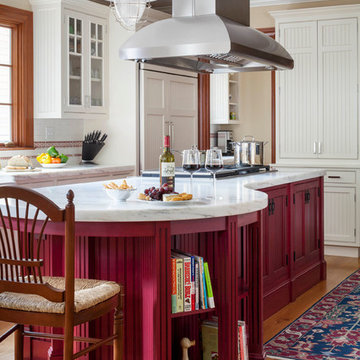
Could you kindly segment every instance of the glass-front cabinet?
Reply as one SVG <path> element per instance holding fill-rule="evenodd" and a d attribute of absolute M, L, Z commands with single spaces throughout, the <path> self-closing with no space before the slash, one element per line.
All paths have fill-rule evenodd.
<path fill-rule="evenodd" d="M 66 91 L 64 112 L 93 113 L 106 113 L 105 84 L 105 77 L 106 33 L 106 25 L 105 20 L 98 18 L 80 14 L 66 10 L 65 22 L 66 46 L 66 74 L 67 74 L 65 87 Z"/>
<path fill-rule="evenodd" d="M 90 47 L 91 51 L 90 64 L 90 94 L 91 98 L 90 101 L 90 105 L 92 109 L 99 109 L 103 108 L 104 104 L 104 32 L 105 28 L 104 24 L 91 18 L 90 25 Z"/>

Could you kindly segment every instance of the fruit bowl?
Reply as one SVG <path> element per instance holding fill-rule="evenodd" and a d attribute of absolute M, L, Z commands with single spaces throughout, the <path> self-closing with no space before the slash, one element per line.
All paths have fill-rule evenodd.
<path fill-rule="evenodd" d="M 136 190 L 137 189 L 110 189 L 106 188 L 104 189 L 109 198 L 110 198 L 114 200 L 124 202 L 130 197 L 131 193 L 132 192 Z"/>
<path fill-rule="evenodd" d="M 53 168 L 53 169 L 57 168 L 61 168 L 67 165 L 67 163 L 51 163 L 47 164 L 41 163 L 41 166 L 45 168 Z"/>

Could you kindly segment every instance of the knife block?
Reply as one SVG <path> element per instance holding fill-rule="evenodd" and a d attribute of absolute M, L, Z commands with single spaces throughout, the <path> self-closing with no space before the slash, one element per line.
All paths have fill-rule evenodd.
<path fill-rule="evenodd" d="M 87 143 L 83 142 L 82 149 L 82 161 L 85 162 L 91 162 L 96 156 L 100 151 L 105 144 L 103 143 Z"/>

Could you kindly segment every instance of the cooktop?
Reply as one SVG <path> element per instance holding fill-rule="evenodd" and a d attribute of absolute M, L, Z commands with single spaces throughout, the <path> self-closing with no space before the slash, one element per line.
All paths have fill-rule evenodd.
<path fill-rule="evenodd" d="M 238 167 L 227 165 L 225 165 L 224 168 L 216 173 L 216 178 L 222 178 L 236 176 L 242 176 L 252 174 L 268 172 L 270 171 L 270 165 L 262 165 Z M 193 178 L 201 178 L 212 177 L 212 174 L 205 169 L 206 168 L 201 168 L 199 171 L 194 173 Z M 142 170 L 142 176 L 147 177 L 159 177 L 159 170 Z M 184 171 L 182 167 L 177 167 L 175 171 L 175 177 L 190 177 L 189 173 Z"/>

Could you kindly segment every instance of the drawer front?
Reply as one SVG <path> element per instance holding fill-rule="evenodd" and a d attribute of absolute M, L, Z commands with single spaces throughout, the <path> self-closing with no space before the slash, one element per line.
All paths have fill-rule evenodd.
<path fill-rule="evenodd" d="M 324 180 L 326 183 L 334 183 L 351 184 L 355 184 L 356 182 L 356 175 L 355 171 L 327 171 L 327 173 Z"/>

